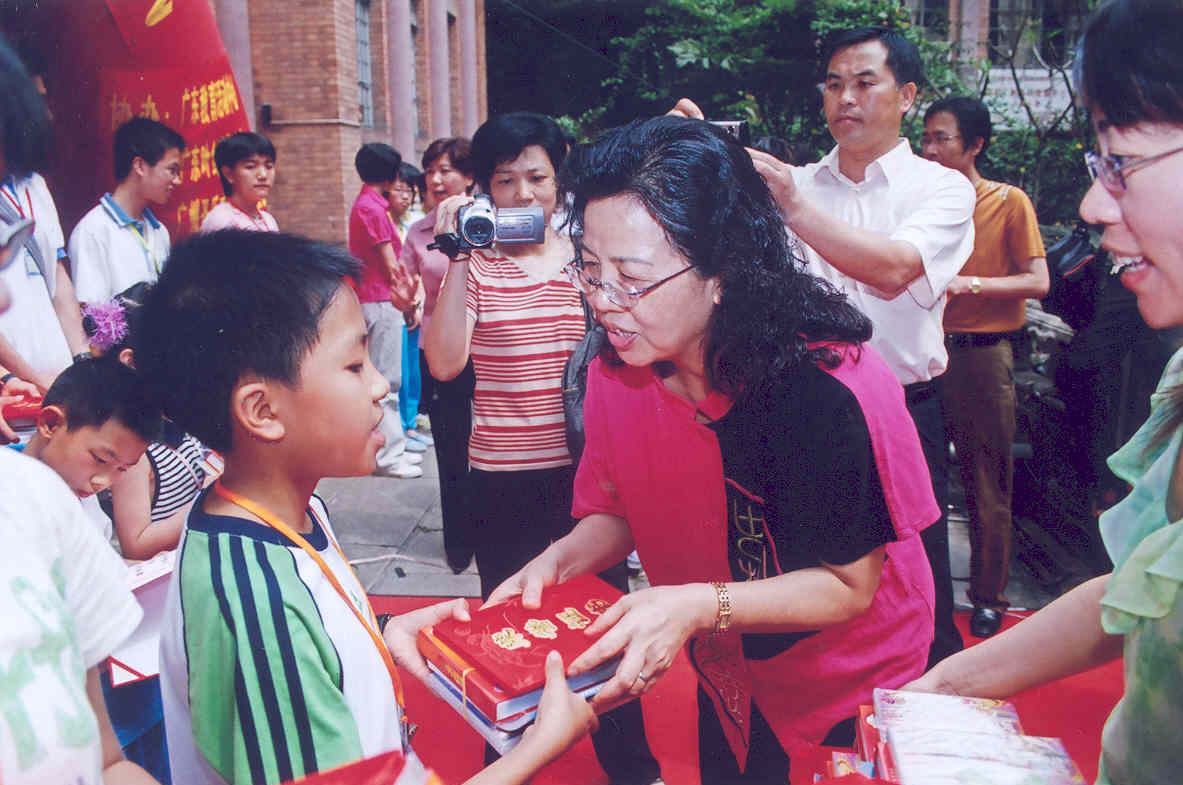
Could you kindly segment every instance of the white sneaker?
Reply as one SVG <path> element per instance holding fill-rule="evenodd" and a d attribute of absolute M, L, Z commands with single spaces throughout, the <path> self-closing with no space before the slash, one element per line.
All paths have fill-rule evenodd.
<path fill-rule="evenodd" d="M 405 460 L 401 460 L 394 467 L 388 468 L 378 468 L 372 473 L 376 476 L 389 477 L 403 479 L 412 479 L 422 477 L 423 473 L 421 466 L 413 464 Z"/>
<path fill-rule="evenodd" d="M 416 429 L 406 431 L 406 436 L 409 441 L 414 440 L 412 441 L 420 442 L 429 447 L 433 447 L 435 443 L 433 438 L 425 433 Z"/>
<path fill-rule="evenodd" d="M 423 476 L 423 471 L 421 467 L 404 461 L 399 464 L 393 471 L 389 472 L 389 476 L 404 479 L 409 479 L 418 478 Z"/>
<path fill-rule="evenodd" d="M 416 466 L 421 465 L 423 458 L 421 454 L 410 452 L 405 452 L 402 456 L 402 461 L 407 464 Z"/>
<path fill-rule="evenodd" d="M 426 452 L 428 446 L 423 442 L 409 436 L 405 441 L 405 451 L 408 453 L 421 453 Z"/>
<path fill-rule="evenodd" d="M 630 571 L 638 572 L 642 570 L 642 564 L 636 551 L 632 551 L 626 559 L 627 567 Z"/>

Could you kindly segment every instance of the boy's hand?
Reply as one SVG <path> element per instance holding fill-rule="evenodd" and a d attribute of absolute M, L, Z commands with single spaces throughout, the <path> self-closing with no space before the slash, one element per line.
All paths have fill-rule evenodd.
<path fill-rule="evenodd" d="M 0 418 L 0 444 L 6 444 L 18 441 L 17 435 L 7 423 L 1 415 Z M 13 396 L 0 396 L 0 410 L 7 404 L 19 402 L 20 398 Z"/>
<path fill-rule="evenodd" d="M 426 684 L 431 677 L 424 659 L 418 650 L 416 643 L 417 632 L 424 627 L 431 626 L 449 618 L 465 621 L 470 621 L 467 599 L 463 598 L 452 600 L 425 607 L 390 619 L 383 630 L 383 637 L 390 652 L 397 665 L 411 673 Z"/>
<path fill-rule="evenodd" d="M 551 651 L 545 661 L 546 681 L 539 705 L 536 720 L 525 732 L 523 743 L 535 748 L 539 756 L 549 760 L 559 756 L 587 734 L 595 732 L 599 724 L 597 717 L 587 700 L 571 691 L 567 685 L 561 655 L 556 651 Z"/>

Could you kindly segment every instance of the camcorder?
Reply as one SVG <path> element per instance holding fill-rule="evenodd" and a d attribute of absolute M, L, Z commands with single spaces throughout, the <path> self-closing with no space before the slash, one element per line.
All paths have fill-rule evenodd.
<path fill-rule="evenodd" d="M 490 247 L 494 242 L 502 244 L 536 244 L 544 242 L 546 227 L 542 207 L 507 208 L 497 209 L 489 195 L 477 194 L 472 203 L 461 208 L 457 216 L 457 232 L 434 236 L 436 241 L 428 246 L 429 251 L 437 249 L 453 259 L 474 249 Z"/>

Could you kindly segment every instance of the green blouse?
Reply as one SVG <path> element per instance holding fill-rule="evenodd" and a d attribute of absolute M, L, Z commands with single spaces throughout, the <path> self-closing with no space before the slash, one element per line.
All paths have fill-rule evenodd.
<path fill-rule="evenodd" d="M 1108 463 L 1114 474 L 1134 486 L 1128 496 L 1101 516 L 1100 525 L 1104 543 L 1115 565 L 1101 604 L 1101 623 L 1107 633 L 1124 635 L 1125 693 L 1107 720 L 1103 733 L 1098 785 L 1175 783 L 1183 780 L 1183 598 L 1183 523 L 1167 521 L 1165 502 L 1171 473 L 1183 441 L 1182 428 L 1152 449 L 1146 449 L 1171 412 L 1171 390 L 1183 384 L 1183 349 L 1173 355 L 1151 400 L 1151 415 L 1130 441 L 1110 457 Z"/>

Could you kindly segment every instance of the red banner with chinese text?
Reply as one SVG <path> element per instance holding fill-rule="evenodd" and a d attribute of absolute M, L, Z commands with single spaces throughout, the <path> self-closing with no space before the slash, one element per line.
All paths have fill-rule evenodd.
<path fill-rule="evenodd" d="M 114 185 L 112 145 L 115 128 L 132 116 L 147 116 L 169 125 L 185 138 L 182 179 L 169 204 L 151 208 L 176 238 L 195 230 L 207 211 L 224 198 L 212 154 L 217 142 L 228 134 L 249 128 L 247 108 L 243 106 L 209 0 L 80 0 L 56 5 L 54 14 L 43 14 L 36 24 L 42 25 L 50 64 L 49 102 L 55 116 L 55 157 L 51 180 L 66 231 Z"/>

